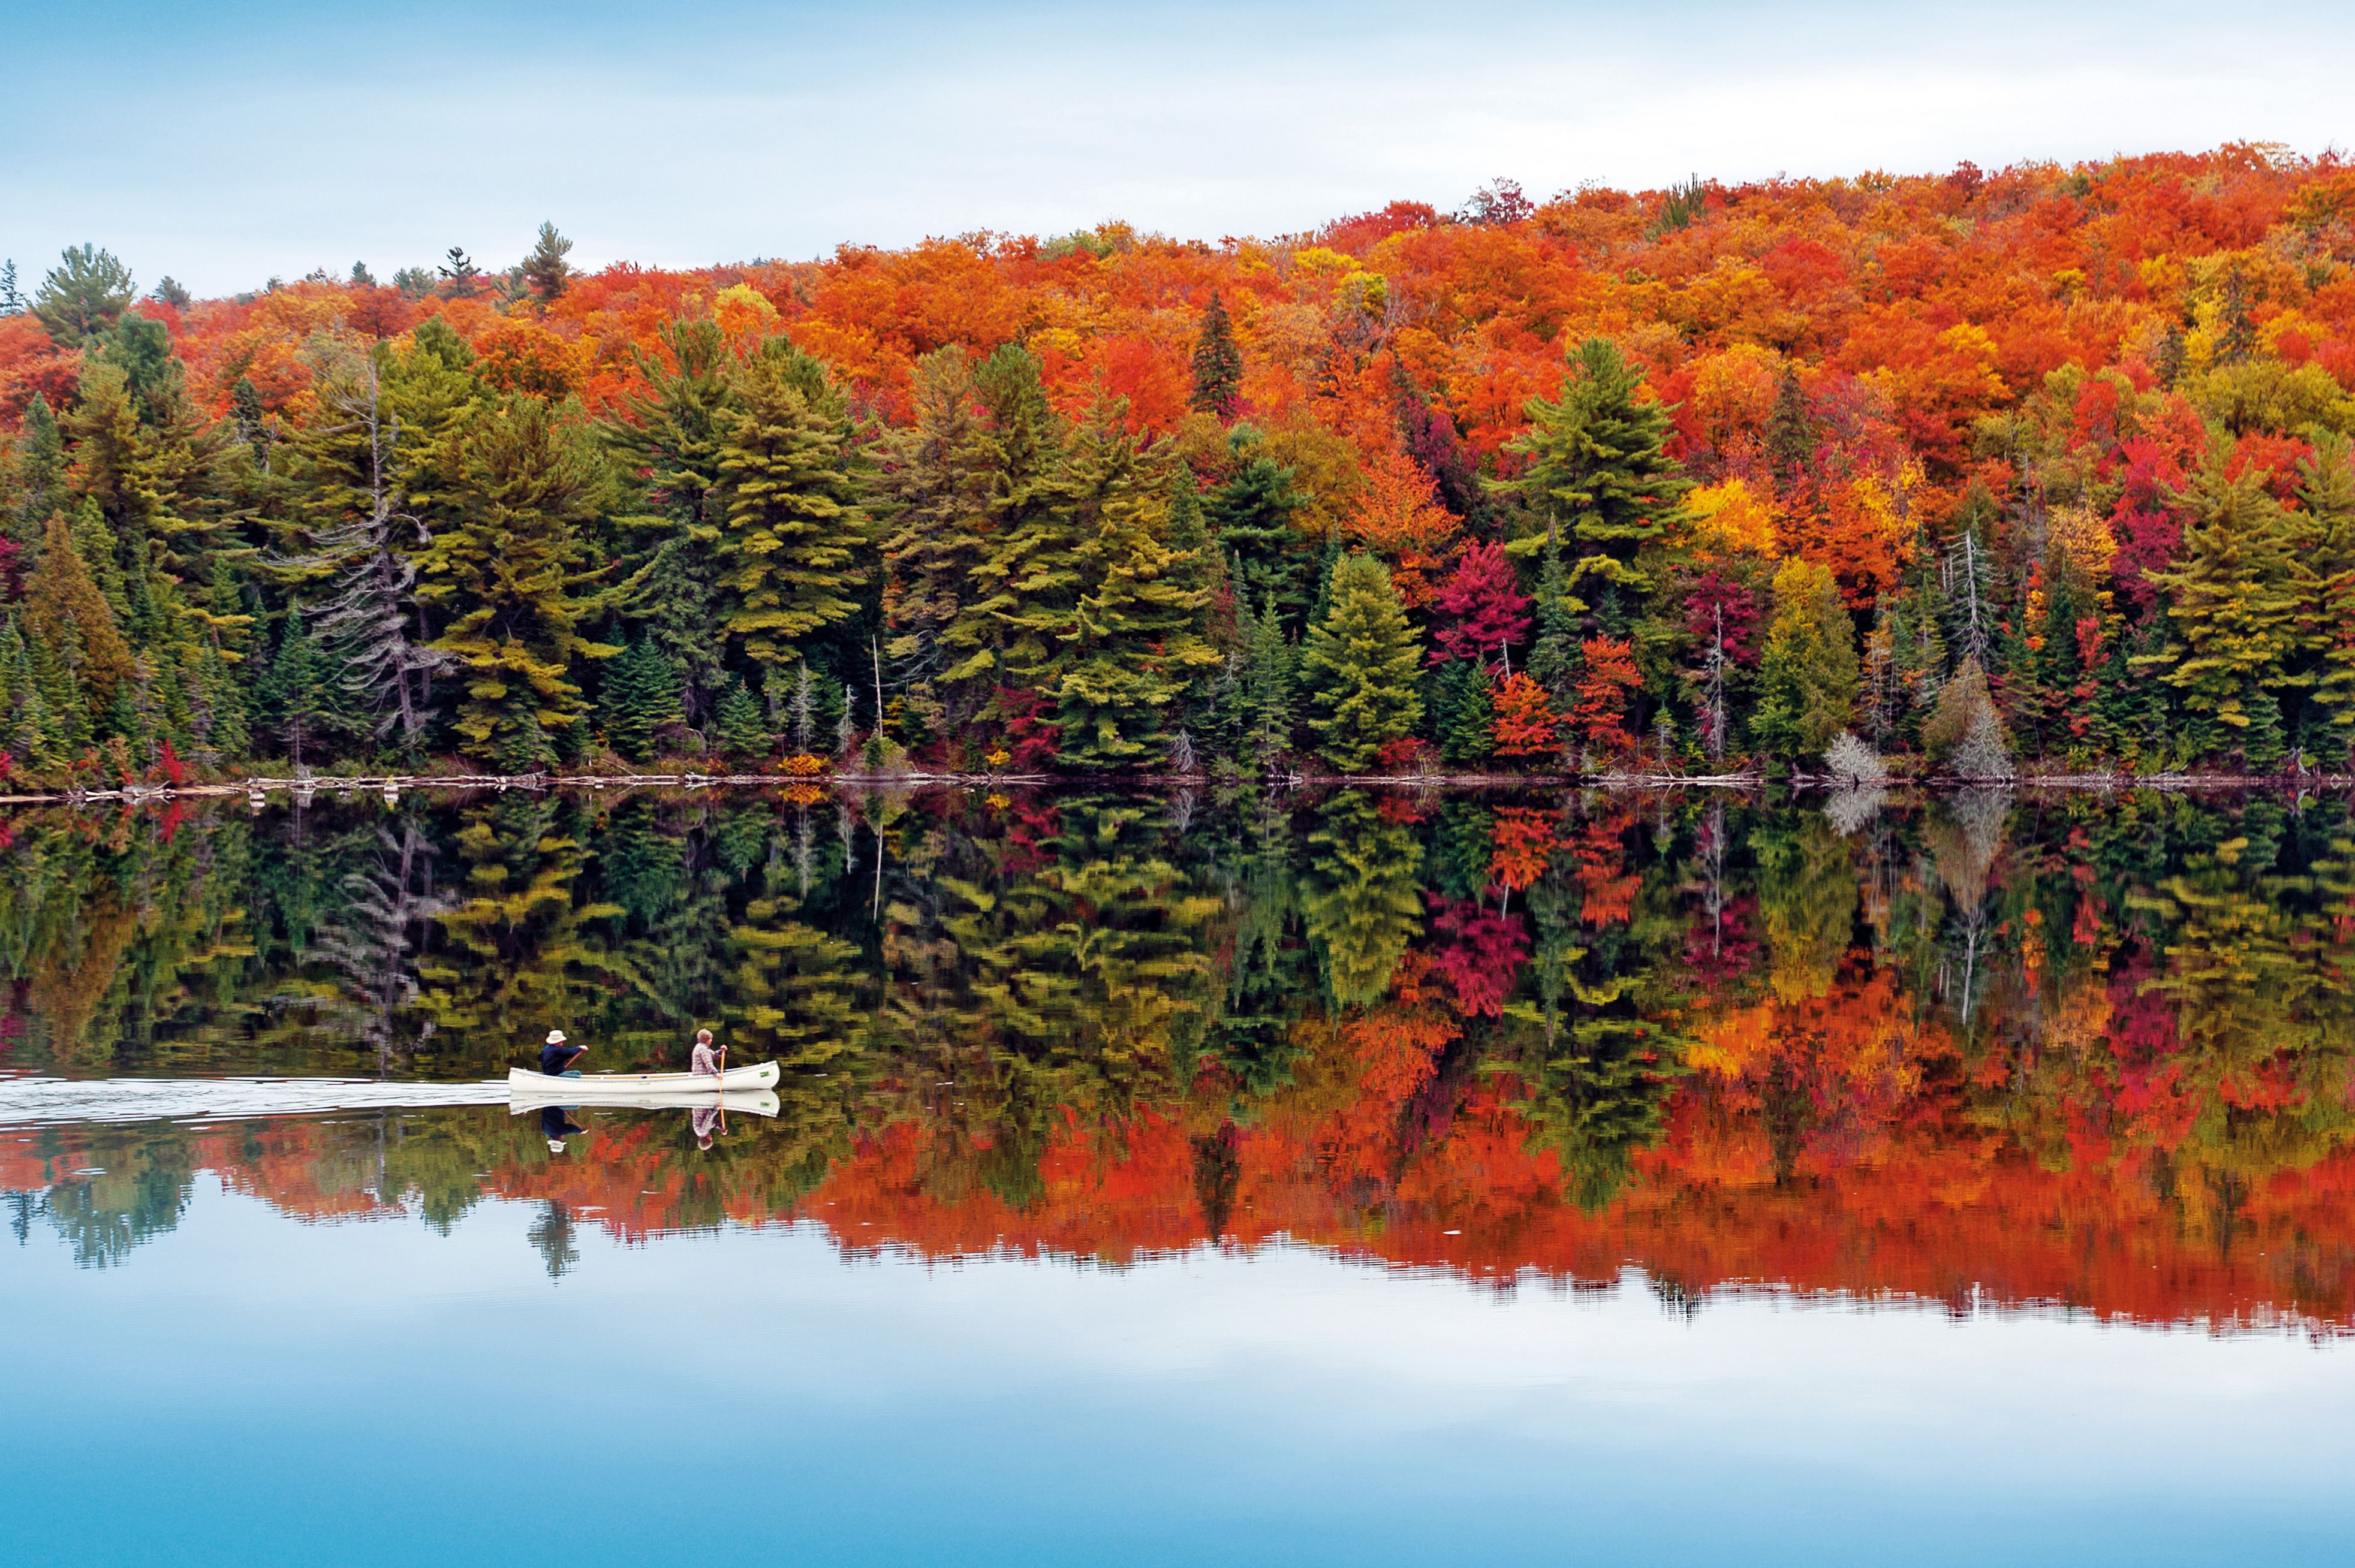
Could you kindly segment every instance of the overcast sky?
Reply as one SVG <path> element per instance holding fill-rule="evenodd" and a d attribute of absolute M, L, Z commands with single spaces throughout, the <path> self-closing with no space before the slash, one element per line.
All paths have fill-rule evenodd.
<path fill-rule="evenodd" d="M 1294 231 L 1400 196 L 1452 207 L 1491 176 L 1516 177 L 1536 196 L 1588 180 L 1640 188 L 1680 178 L 1909 172 L 2270 140 L 2308 154 L 2350 142 L 2355 5 L 1742 4 L 1665 0 L 1646 4 L 1067 4 L 955 6 L 894 0 L 834 6 L 716 0 L 416 1 L 362 8 L 312 0 L 118 1 L 105 5 L 0 0 L 0 249 L 35 280 L 64 245 L 91 239 L 119 253 L 146 285 L 165 272 L 207 293 L 366 260 L 380 277 L 460 243 L 488 265 L 516 260 L 545 217 L 576 238 L 575 261 L 682 264 L 826 254 L 842 242 L 891 245 L 971 230 L 1059 233 L 1112 217 L 1189 238 Z"/>

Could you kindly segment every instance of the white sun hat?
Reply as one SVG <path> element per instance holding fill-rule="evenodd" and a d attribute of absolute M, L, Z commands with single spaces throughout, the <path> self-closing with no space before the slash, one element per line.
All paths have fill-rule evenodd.
<path fill-rule="evenodd" d="M 550 1031 L 546 1038 L 546 1044 L 555 1044 L 566 1043 L 566 1034 L 559 1029 Z"/>

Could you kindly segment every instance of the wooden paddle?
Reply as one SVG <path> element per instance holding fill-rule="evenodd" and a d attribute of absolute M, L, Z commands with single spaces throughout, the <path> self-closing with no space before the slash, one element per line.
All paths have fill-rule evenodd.
<path fill-rule="evenodd" d="M 725 1059 L 727 1047 L 720 1045 L 719 1052 L 719 1081 L 716 1085 L 719 1098 L 719 1124 L 720 1135 L 724 1138 L 726 1130 L 724 1075 L 726 1071 Z"/>

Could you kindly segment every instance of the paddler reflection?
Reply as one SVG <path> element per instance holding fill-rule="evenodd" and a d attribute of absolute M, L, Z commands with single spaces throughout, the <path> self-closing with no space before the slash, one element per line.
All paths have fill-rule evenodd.
<path fill-rule="evenodd" d="M 567 1151 L 566 1139 L 572 1134 L 585 1132 L 585 1128 L 571 1119 L 570 1114 L 571 1107 L 550 1105 L 542 1108 L 540 1115 L 542 1131 L 551 1153 L 561 1154 Z"/>

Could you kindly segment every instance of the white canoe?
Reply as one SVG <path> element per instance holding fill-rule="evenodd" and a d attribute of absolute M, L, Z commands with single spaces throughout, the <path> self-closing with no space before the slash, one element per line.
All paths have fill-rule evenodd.
<path fill-rule="evenodd" d="M 511 1094 L 519 1090 L 549 1091 L 568 1103 L 623 1097 L 658 1097 L 670 1099 L 685 1097 L 716 1097 L 718 1093 L 773 1089 L 780 1080 L 781 1069 L 773 1061 L 754 1065 L 730 1068 L 717 1075 L 685 1073 L 588 1074 L 578 1078 L 546 1075 L 531 1069 L 512 1068 L 508 1079 Z"/>

